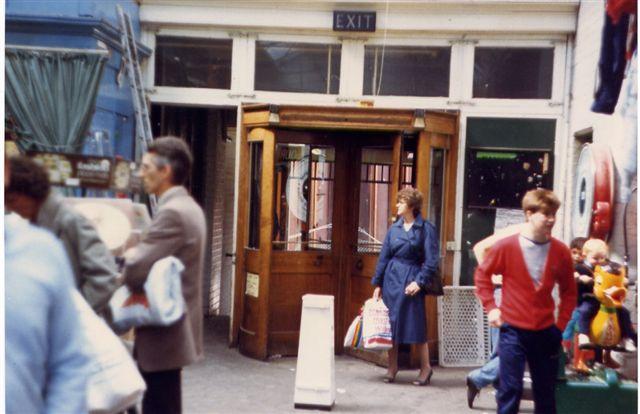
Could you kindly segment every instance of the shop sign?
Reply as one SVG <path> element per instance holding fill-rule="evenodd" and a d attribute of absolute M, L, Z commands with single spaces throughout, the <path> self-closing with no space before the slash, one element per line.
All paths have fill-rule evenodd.
<path fill-rule="evenodd" d="M 139 192 L 143 189 L 137 174 L 137 165 L 133 162 L 122 159 L 115 159 L 108 157 L 91 156 L 76 154 L 53 153 L 32 151 L 26 154 L 46 169 L 49 175 L 49 180 L 52 185 L 70 187 L 91 188 L 124 192 Z"/>
<path fill-rule="evenodd" d="M 376 12 L 345 11 L 333 11 L 333 31 L 362 32 L 375 32 L 376 28 Z"/>

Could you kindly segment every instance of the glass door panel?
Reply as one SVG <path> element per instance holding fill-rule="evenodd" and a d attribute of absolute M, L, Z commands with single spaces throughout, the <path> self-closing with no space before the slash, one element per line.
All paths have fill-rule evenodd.
<path fill-rule="evenodd" d="M 335 160 L 335 151 L 333 147 L 286 143 L 276 145 L 275 158 L 275 191 L 273 248 L 277 250 L 292 251 L 315 250 L 331 250 Z"/>
<path fill-rule="evenodd" d="M 362 161 L 361 165 L 358 225 L 357 248 L 357 253 L 379 253 L 389 225 L 390 209 L 389 202 L 389 192 L 391 188 L 392 148 L 363 148 L 361 152 Z"/>
<path fill-rule="evenodd" d="M 416 141 L 414 136 L 404 136 L 402 139 L 402 153 L 401 160 L 400 183 L 400 189 L 416 186 L 416 156 L 415 152 L 416 148 Z"/>
<path fill-rule="evenodd" d="M 444 233 L 443 225 L 443 207 L 445 192 L 445 188 L 444 184 L 445 178 L 445 157 L 446 149 L 432 148 L 430 156 L 430 184 L 429 191 L 427 219 L 436 226 L 439 232 L 441 241 Z"/>

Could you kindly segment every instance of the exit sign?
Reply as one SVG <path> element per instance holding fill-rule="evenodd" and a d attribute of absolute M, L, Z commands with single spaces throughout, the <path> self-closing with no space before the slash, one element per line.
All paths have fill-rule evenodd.
<path fill-rule="evenodd" d="M 333 30 L 336 31 L 361 32 L 375 32 L 376 28 L 376 12 L 343 11 L 333 11 Z"/>

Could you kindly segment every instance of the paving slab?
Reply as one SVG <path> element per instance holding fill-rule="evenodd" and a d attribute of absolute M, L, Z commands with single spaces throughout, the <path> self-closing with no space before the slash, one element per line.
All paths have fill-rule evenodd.
<path fill-rule="evenodd" d="M 229 348 L 227 344 L 228 318 L 206 318 L 205 323 L 205 360 L 185 369 L 183 373 L 183 411 L 188 414 L 223 413 L 294 413 L 303 414 L 317 412 L 328 412 L 321 410 L 295 409 L 293 403 L 295 380 L 296 358 L 292 357 L 272 358 L 267 361 L 260 361 L 241 355 L 237 348 Z M 492 388 L 483 389 L 472 410 L 467 407 L 465 378 L 470 368 L 446 368 L 435 366 L 431 384 L 421 387 L 410 384 L 417 375 L 417 370 L 401 370 L 394 384 L 386 384 L 381 381 L 386 369 L 349 356 L 337 355 L 335 360 L 336 380 L 336 402 L 330 413 L 401 413 L 468 414 L 494 413 L 496 406 Z M 521 413 L 533 413 L 532 402 L 523 401 Z"/>

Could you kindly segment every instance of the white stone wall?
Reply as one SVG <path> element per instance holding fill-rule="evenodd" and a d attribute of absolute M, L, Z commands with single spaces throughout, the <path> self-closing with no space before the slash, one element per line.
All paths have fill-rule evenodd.
<path fill-rule="evenodd" d="M 575 158 L 567 164 L 571 166 L 567 175 L 571 190 L 568 194 L 567 202 L 572 205 L 572 197 L 575 190 L 574 175 L 579 150 L 572 134 L 588 128 L 593 128 L 593 143 L 602 143 L 610 147 L 617 170 L 624 164 L 628 164 L 629 140 L 625 133 L 625 126 L 618 111 L 612 115 L 594 114 L 590 109 L 597 83 L 598 63 L 600 53 L 602 29 L 604 22 L 604 2 L 588 0 L 582 0 L 580 4 L 572 70 L 573 78 L 571 92 L 570 120 L 571 152 Z M 618 175 L 615 186 L 616 199 L 613 206 L 614 216 L 613 227 L 609 241 L 612 259 L 620 262 L 624 253 L 623 226 L 623 215 L 625 204 L 620 198 L 621 190 L 620 180 Z M 627 226 L 630 257 L 630 278 L 636 279 L 637 269 L 637 218 L 635 201 L 629 206 L 627 217 L 628 221 Z M 635 179 L 630 188 L 636 186 Z M 624 91 L 627 82 L 622 85 Z"/>

